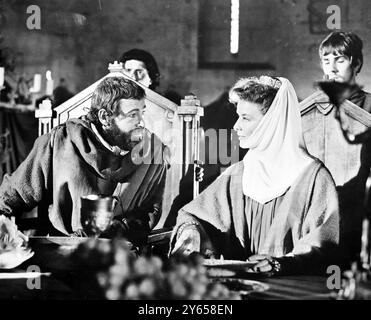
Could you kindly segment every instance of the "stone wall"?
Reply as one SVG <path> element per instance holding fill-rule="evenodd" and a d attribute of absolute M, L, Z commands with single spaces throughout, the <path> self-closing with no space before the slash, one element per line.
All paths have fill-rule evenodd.
<path fill-rule="evenodd" d="M 248 70 L 250 69 L 212 67 L 200 69 L 198 63 L 199 51 L 199 19 L 209 19 L 207 14 L 200 15 L 200 0 L 82 0 L 78 1 L 66 0 L 10 0 L 2 3 L 0 21 L 1 47 L 7 46 L 13 48 L 17 55 L 17 71 L 31 78 L 35 72 L 44 74 L 50 68 L 57 84 L 59 78 L 64 77 L 73 91 L 79 91 L 105 74 L 108 63 L 119 58 L 122 52 L 135 47 L 150 51 L 156 57 L 161 71 L 161 84 L 159 91 L 163 92 L 169 88 L 174 88 L 182 95 L 192 92 L 198 95 L 205 106 L 215 99 L 238 78 L 245 75 L 255 75 L 266 73 L 288 77 L 294 84 L 300 98 L 304 98 L 313 91 L 312 83 L 322 77 L 317 51 L 319 43 L 331 31 L 325 26 L 328 15 L 325 11 L 328 6 L 335 4 L 341 8 L 341 27 L 345 30 L 352 30 L 358 33 L 364 41 L 364 66 L 358 81 L 370 91 L 371 63 L 371 2 L 367 0 L 268 0 L 261 1 L 240 0 L 241 8 L 248 8 L 242 14 L 240 37 L 241 49 L 238 60 L 244 62 L 249 62 L 249 44 L 260 45 L 262 55 L 273 68 Z M 29 30 L 26 25 L 26 21 L 29 16 L 26 11 L 29 5 L 38 5 L 41 10 L 41 30 Z M 224 37 L 213 41 L 214 49 L 219 50 L 222 43 L 229 43 L 229 39 Z M 225 12 L 221 16 L 226 17 Z"/>

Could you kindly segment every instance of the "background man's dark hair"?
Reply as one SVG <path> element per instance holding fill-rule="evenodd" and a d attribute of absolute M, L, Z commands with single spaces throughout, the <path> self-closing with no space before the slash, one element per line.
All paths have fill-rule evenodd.
<path fill-rule="evenodd" d="M 118 115 L 119 103 L 120 99 L 129 99 L 140 100 L 145 97 L 145 91 L 140 87 L 132 81 L 127 79 L 123 77 L 108 77 L 100 82 L 94 92 L 92 96 L 91 103 L 91 107 L 87 115 L 87 118 L 94 123 L 98 123 L 98 111 L 101 109 L 105 109 L 110 116 Z"/>
<path fill-rule="evenodd" d="M 124 52 L 120 58 L 120 63 L 121 61 L 124 65 L 126 61 L 131 60 L 135 60 L 142 61 L 145 65 L 152 83 L 149 87 L 150 89 L 154 90 L 158 87 L 160 83 L 159 78 L 160 80 L 160 74 L 158 66 L 154 57 L 148 52 L 144 50 L 140 49 L 133 49 L 126 52 Z"/>
<path fill-rule="evenodd" d="M 353 32 L 349 32 L 335 31 L 328 35 L 321 43 L 319 49 L 319 53 L 320 57 L 326 56 L 331 53 L 336 54 L 344 55 L 352 60 L 351 64 L 353 68 L 357 68 L 355 73 L 359 73 L 362 67 L 363 63 L 363 56 L 362 52 L 363 44 L 362 40 Z"/>

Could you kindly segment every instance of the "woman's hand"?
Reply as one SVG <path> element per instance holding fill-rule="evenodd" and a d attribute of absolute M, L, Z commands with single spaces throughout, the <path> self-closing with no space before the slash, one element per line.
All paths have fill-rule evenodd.
<path fill-rule="evenodd" d="M 272 256 L 266 255 L 253 255 L 248 258 L 247 261 L 252 262 L 256 262 L 256 263 L 253 267 L 252 266 L 248 272 L 265 273 L 272 275 L 280 272 L 280 265 L 278 261 L 274 258 Z"/>
<path fill-rule="evenodd" d="M 71 234 L 69 235 L 72 237 L 88 237 L 88 236 L 85 231 L 81 228 L 82 229 L 78 229 Z"/>
<path fill-rule="evenodd" d="M 184 229 L 177 240 L 173 249 L 171 252 L 171 255 L 176 254 L 181 254 L 188 255 L 192 253 L 193 252 L 200 252 L 201 241 L 201 237 L 199 232 L 196 227 L 189 226 Z"/>

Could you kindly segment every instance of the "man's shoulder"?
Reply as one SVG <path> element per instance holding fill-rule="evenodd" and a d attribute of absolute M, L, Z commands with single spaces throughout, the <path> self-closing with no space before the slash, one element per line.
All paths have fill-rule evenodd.
<path fill-rule="evenodd" d="M 49 136 L 51 140 L 52 145 L 57 138 L 59 141 L 68 139 L 72 140 L 76 140 L 76 138 L 82 139 L 88 132 L 92 132 L 91 127 L 89 122 L 83 119 L 77 118 L 72 118 L 67 120 L 67 121 L 56 126 L 50 131 Z"/>
<path fill-rule="evenodd" d="M 329 103 L 329 99 L 327 95 L 322 91 L 321 90 L 317 90 L 311 94 L 306 98 L 303 100 L 299 102 L 300 111 L 303 112 L 309 108 L 316 104 L 321 104 L 325 103 L 327 104 Z"/>
<path fill-rule="evenodd" d="M 84 117 L 79 117 L 81 118 L 71 118 L 69 119 L 64 123 L 59 126 L 64 126 L 70 129 L 75 130 L 90 130 L 91 132 L 91 122 L 89 121 Z"/>
<path fill-rule="evenodd" d="M 92 131 L 91 127 L 91 123 L 84 118 L 73 118 L 69 119 L 65 122 L 60 124 L 53 128 L 51 132 L 60 133 L 64 131 L 71 132 L 71 131 L 76 132 L 88 131 Z"/>
<path fill-rule="evenodd" d="M 321 90 L 316 90 L 306 97 L 304 100 L 300 101 L 300 104 L 305 103 L 307 102 L 305 101 L 319 101 L 325 99 L 323 98 L 327 98 L 328 100 L 328 96 Z"/>

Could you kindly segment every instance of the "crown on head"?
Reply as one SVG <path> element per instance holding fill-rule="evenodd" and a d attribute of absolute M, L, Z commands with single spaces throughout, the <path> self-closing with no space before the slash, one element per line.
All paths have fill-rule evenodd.
<path fill-rule="evenodd" d="M 282 83 L 278 78 L 271 77 L 269 76 L 263 75 L 259 77 L 259 82 L 265 85 L 267 85 L 272 87 L 276 89 L 279 89 L 281 87 Z"/>

